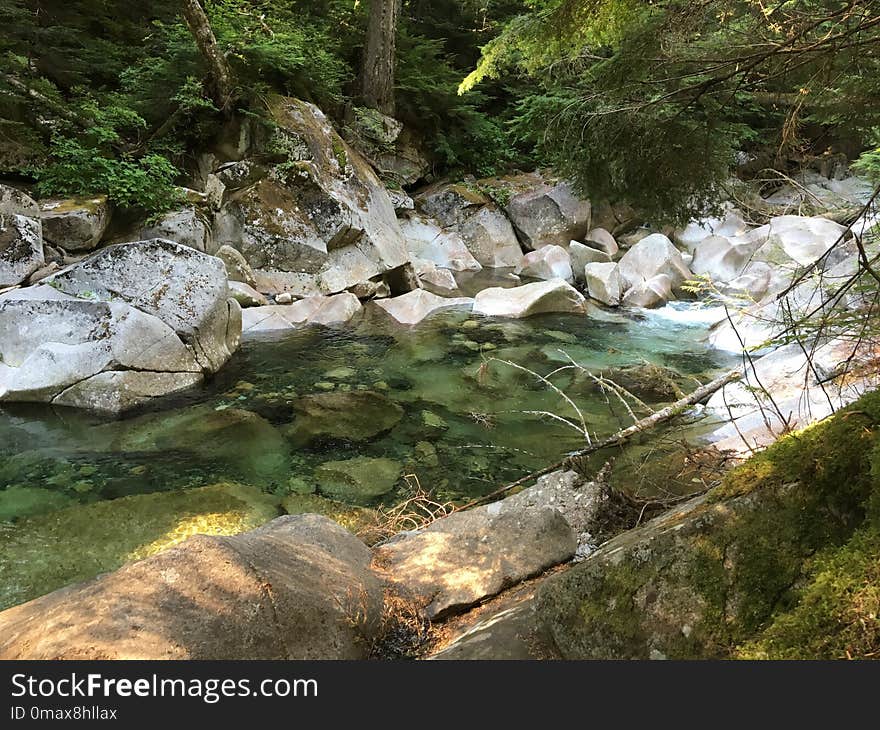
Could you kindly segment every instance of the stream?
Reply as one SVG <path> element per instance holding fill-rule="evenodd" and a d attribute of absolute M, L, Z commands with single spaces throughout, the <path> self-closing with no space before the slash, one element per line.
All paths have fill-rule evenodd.
<path fill-rule="evenodd" d="M 573 361 L 592 373 L 646 362 L 674 369 L 689 389 L 731 363 L 723 354 L 711 351 L 703 341 L 708 326 L 693 305 L 676 304 L 654 312 L 596 312 L 594 316 L 544 315 L 522 320 L 485 319 L 448 309 L 411 328 L 372 316 L 343 328 L 311 327 L 276 336 L 245 340 L 239 352 L 205 388 L 163 401 L 162 406 L 119 420 L 38 405 L 4 406 L 0 413 L 0 610 L 143 556 L 198 532 L 227 533 L 256 526 L 284 511 L 322 511 L 326 496 L 351 505 L 394 505 L 420 486 L 440 501 L 464 500 L 483 495 L 584 445 L 584 436 L 558 418 L 579 424 L 579 417 L 552 388 L 509 362 L 544 375 Z M 584 372 L 570 368 L 555 375 L 552 382 L 571 397 L 581 410 L 591 435 L 605 436 L 632 422 L 618 400 L 607 398 Z M 389 480 L 384 495 L 345 483 L 325 465 L 354 460 L 365 481 Z M 317 416 L 301 403 L 331 404 Z M 645 461 L 638 444 L 632 448 L 632 464 Z M 709 427 L 697 422 L 694 434 Z"/>

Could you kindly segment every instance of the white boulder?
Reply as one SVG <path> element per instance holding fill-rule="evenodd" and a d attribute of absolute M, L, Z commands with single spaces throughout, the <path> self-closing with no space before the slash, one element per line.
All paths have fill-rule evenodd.
<path fill-rule="evenodd" d="M 673 298 L 671 278 L 666 274 L 659 274 L 627 290 L 622 300 L 623 305 L 632 307 L 651 308 L 662 306 Z"/>
<path fill-rule="evenodd" d="M 109 223 L 111 215 L 111 205 L 105 196 L 97 196 L 93 198 L 81 198 L 41 201 L 41 215 L 44 240 L 66 251 L 75 252 L 88 251 L 97 247 Z"/>
<path fill-rule="evenodd" d="M 413 325 L 418 323 L 435 312 L 444 309 L 456 307 L 469 309 L 473 307 L 474 300 L 466 297 L 448 298 L 436 295 L 422 289 L 418 289 L 397 297 L 375 301 L 373 304 L 402 324 Z"/>
<path fill-rule="evenodd" d="M 515 318 L 522 318 L 537 314 L 557 312 L 564 313 L 584 313 L 586 309 L 586 299 L 573 287 L 562 279 L 534 283 L 512 288 L 497 287 L 485 289 L 477 294 L 474 301 L 474 312 L 487 316 Z"/>
<path fill-rule="evenodd" d="M 573 240 L 569 245 L 568 252 L 575 281 L 580 282 L 585 282 L 584 269 L 587 264 L 594 263 L 611 263 L 611 257 L 608 253 Z"/>
<path fill-rule="evenodd" d="M 524 277 L 543 280 L 562 279 L 568 281 L 573 281 L 572 262 L 568 252 L 562 246 L 554 245 L 547 245 L 525 255 L 516 267 L 515 273 Z"/>
<path fill-rule="evenodd" d="M 632 288 L 660 274 L 666 274 L 670 278 L 673 290 L 677 289 L 684 282 L 692 277 L 691 273 L 678 250 L 665 235 L 656 233 L 643 238 L 630 248 L 619 261 L 620 273 L 626 288 Z"/>
<path fill-rule="evenodd" d="M 543 183 L 534 188 L 513 196 L 506 206 L 506 212 L 513 223 L 525 247 L 532 251 L 547 245 L 565 246 L 572 240 L 580 240 L 589 229 L 591 214 L 590 202 L 577 196 L 569 183 L 561 182 L 554 185 Z"/>
<path fill-rule="evenodd" d="M 624 286 L 618 263 L 606 262 L 587 263 L 584 268 L 585 276 L 585 281 L 590 297 L 609 306 L 616 306 L 620 304 Z"/>
<path fill-rule="evenodd" d="M 432 262 L 440 267 L 457 271 L 478 271 L 483 267 L 473 256 L 459 233 L 453 229 L 444 229 L 429 220 L 417 215 L 401 219 L 400 224 L 409 251 L 412 256 L 419 259 Z"/>
<path fill-rule="evenodd" d="M 353 293 L 345 292 L 331 296 L 313 296 L 302 299 L 288 305 L 271 305 L 248 308 L 242 311 L 242 330 L 245 335 L 294 329 L 301 326 L 313 324 L 331 325 L 349 322 L 362 308 L 360 301 Z"/>
<path fill-rule="evenodd" d="M 619 246 L 611 233 L 603 228 L 594 228 L 586 234 L 584 241 L 587 245 L 595 249 L 605 252 L 609 257 L 613 257 L 619 250 Z"/>
<path fill-rule="evenodd" d="M 0 288 L 17 285 L 23 282 L 32 274 L 42 267 L 45 263 L 40 219 L 16 214 L 2 214 L 0 218 Z"/>

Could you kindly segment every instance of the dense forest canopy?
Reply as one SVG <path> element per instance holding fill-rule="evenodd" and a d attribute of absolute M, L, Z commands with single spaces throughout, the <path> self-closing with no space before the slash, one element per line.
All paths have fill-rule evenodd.
<path fill-rule="evenodd" d="M 313 101 L 342 125 L 357 105 L 386 106 L 418 137 L 438 174 L 490 175 L 509 168 L 548 165 L 573 178 L 590 196 L 634 201 L 654 220 L 680 220 L 713 209 L 737 164 L 740 174 L 759 175 L 766 169 L 788 171 L 818 155 L 844 153 L 870 175 L 880 175 L 880 111 L 880 6 L 869 0 L 795 0 L 773 3 L 762 0 L 438 0 L 326 0 L 206 0 L 202 5 L 237 86 L 234 113 L 261 115 L 270 94 L 283 93 Z M 33 179 L 44 194 L 108 193 L 119 204 L 157 210 L 170 206 L 174 185 L 222 124 L 223 114 L 210 90 L 209 71 L 186 22 L 182 0 L 131 3 L 120 0 L 4 0 L 0 18 L 6 30 L 0 42 L 0 166 L 5 174 Z M 361 81 L 371 32 L 369 22 L 385 6 L 394 8 L 394 98 L 379 105 L 365 98 Z"/>

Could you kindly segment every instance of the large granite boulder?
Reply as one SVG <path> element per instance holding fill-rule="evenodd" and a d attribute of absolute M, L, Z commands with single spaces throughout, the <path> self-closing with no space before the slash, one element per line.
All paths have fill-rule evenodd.
<path fill-rule="evenodd" d="M 619 306 L 624 286 L 620 273 L 620 268 L 617 263 L 607 262 L 587 263 L 584 268 L 585 281 L 590 297 L 609 306 Z"/>
<path fill-rule="evenodd" d="M 416 198 L 416 203 L 420 211 L 433 218 L 442 226 L 458 234 L 469 251 L 480 265 L 491 268 L 515 267 L 523 256 L 520 245 L 511 222 L 501 209 L 486 196 L 463 184 L 438 183 L 421 192 Z"/>
<path fill-rule="evenodd" d="M 772 218 L 770 222 L 767 241 L 756 253 L 756 259 L 773 263 L 788 263 L 785 258 L 802 266 L 810 265 L 820 258 L 836 243 L 843 238 L 847 231 L 846 227 L 823 217 L 809 217 L 788 215 Z"/>
<path fill-rule="evenodd" d="M 585 283 L 585 265 L 592 263 L 611 263 L 611 256 L 606 252 L 578 242 L 571 241 L 568 248 L 574 280 L 580 283 Z"/>
<path fill-rule="evenodd" d="M 408 249 L 412 256 L 425 261 L 433 262 L 439 267 L 450 269 L 454 271 L 476 271 L 482 269 L 481 265 L 470 252 L 460 234 L 456 230 L 444 229 L 429 220 L 417 215 L 411 215 L 399 221 L 405 238 Z"/>
<path fill-rule="evenodd" d="M 112 206 L 105 196 L 97 196 L 93 198 L 81 198 L 40 201 L 44 241 L 66 251 L 73 252 L 90 251 L 98 246 L 109 223 L 112 211 Z"/>
<path fill-rule="evenodd" d="M 653 277 L 638 284 L 627 291 L 624 296 L 621 303 L 625 306 L 647 308 L 660 307 L 673 298 L 672 281 L 668 274 L 658 274 Z"/>
<path fill-rule="evenodd" d="M 0 214 L 0 288 L 17 285 L 27 280 L 29 276 L 42 267 L 45 263 L 40 219 L 17 214 Z"/>
<path fill-rule="evenodd" d="M 374 549 L 376 564 L 382 567 L 391 586 L 423 607 L 428 617 L 434 619 L 466 609 L 501 591 L 572 557 L 577 547 L 577 538 L 571 526 L 556 507 L 551 496 L 533 495 L 529 497 L 515 497 L 488 505 L 456 513 L 436 521 L 418 531 L 402 533 Z"/>
<path fill-rule="evenodd" d="M 331 296 L 317 296 L 307 297 L 288 305 L 270 305 L 250 307 L 242 311 L 242 334 L 253 334 L 294 329 L 301 326 L 311 324 L 331 325 L 346 323 L 362 310 L 362 306 L 356 295 L 346 292 Z"/>
<path fill-rule="evenodd" d="M 382 585 L 370 570 L 371 552 L 359 539 L 332 521 L 316 514 L 281 517 L 256 530 L 231 537 L 197 536 L 176 547 L 79 585 L 68 587 L 0 613 L 0 656 L 4 659 L 187 659 L 216 660 L 365 659 L 381 625 Z"/>
<path fill-rule="evenodd" d="M 285 159 L 256 183 L 237 192 L 217 218 L 215 244 L 229 245 L 241 251 L 252 268 L 312 276 L 320 293 L 334 294 L 409 263 L 409 256 L 390 196 L 365 159 L 342 140 L 323 113 L 314 105 L 294 99 L 283 99 L 272 109 L 277 128 L 269 147 Z"/>
<path fill-rule="evenodd" d="M 33 218 L 39 218 L 41 214 L 39 204 L 32 198 L 22 191 L 10 186 L 0 184 L 0 216 L 5 216 L 20 215 Z"/>
<path fill-rule="evenodd" d="M 217 259 L 168 241 L 156 240 L 111 246 L 51 277 L 49 283 L 8 293 L 0 303 L 0 400 L 47 402 L 118 413 L 161 395 L 191 387 L 202 380 L 204 374 L 216 372 L 238 347 L 241 329 L 241 306 L 230 298 L 223 263 Z"/>
<path fill-rule="evenodd" d="M 547 245 L 525 255 L 518 264 L 515 270 L 516 274 L 527 278 L 547 280 L 561 279 L 571 282 L 574 278 L 572 268 L 572 258 L 564 247 L 556 245 Z"/>
<path fill-rule="evenodd" d="M 464 308 L 469 309 L 473 306 L 474 300 L 469 298 L 461 297 L 449 298 L 436 295 L 422 289 L 418 289 L 397 297 L 376 301 L 372 305 L 381 309 L 401 324 L 412 325 L 416 324 L 437 311 L 450 308 Z"/>
<path fill-rule="evenodd" d="M 627 288 L 634 287 L 660 274 L 665 274 L 670 277 L 673 289 L 677 290 L 684 282 L 693 277 L 680 252 L 665 235 L 657 233 L 646 236 L 629 249 L 619 261 L 621 276 Z"/>
<path fill-rule="evenodd" d="M 139 231 L 138 236 L 139 240 L 145 240 L 159 238 L 172 241 L 198 250 L 212 254 L 216 252 L 213 241 L 211 228 L 206 218 L 193 206 L 186 207 L 166 213 L 157 220 Z"/>
<path fill-rule="evenodd" d="M 524 246 L 529 250 L 534 250 L 547 245 L 567 246 L 571 240 L 580 240 L 590 228 L 591 210 L 590 202 L 577 196 L 568 182 L 561 182 L 556 184 L 541 183 L 532 189 L 513 196 L 506 206 L 506 211 L 514 225 Z"/>
<path fill-rule="evenodd" d="M 690 267 L 693 273 L 710 277 L 715 283 L 727 283 L 739 277 L 751 260 L 760 243 L 752 237 L 725 237 L 716 234 L 705 238 L 696 245 Z"/>
<path fill-rule="evenodd" d="M 521 318 L 544 313 L 576 313 L 581 314 L 586 311 L 586 298 L 564 280 L 553 280 L 534 283 L 512 288 L 496 287 L 485 289 L 478 293 L 474 301 L 474 312 L 486 316 L 514 318 Z"/>

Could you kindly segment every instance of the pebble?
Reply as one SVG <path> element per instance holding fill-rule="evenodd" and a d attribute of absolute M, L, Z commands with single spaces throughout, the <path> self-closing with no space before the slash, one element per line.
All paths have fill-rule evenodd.
<path fill-rule="evenodd" d="M 289 292 L 286 292 L 276 295 L 275 300 L 276 304 L 283 305 L 287 305 L 292 304 L 293 300 L 293 296 Z"/>

